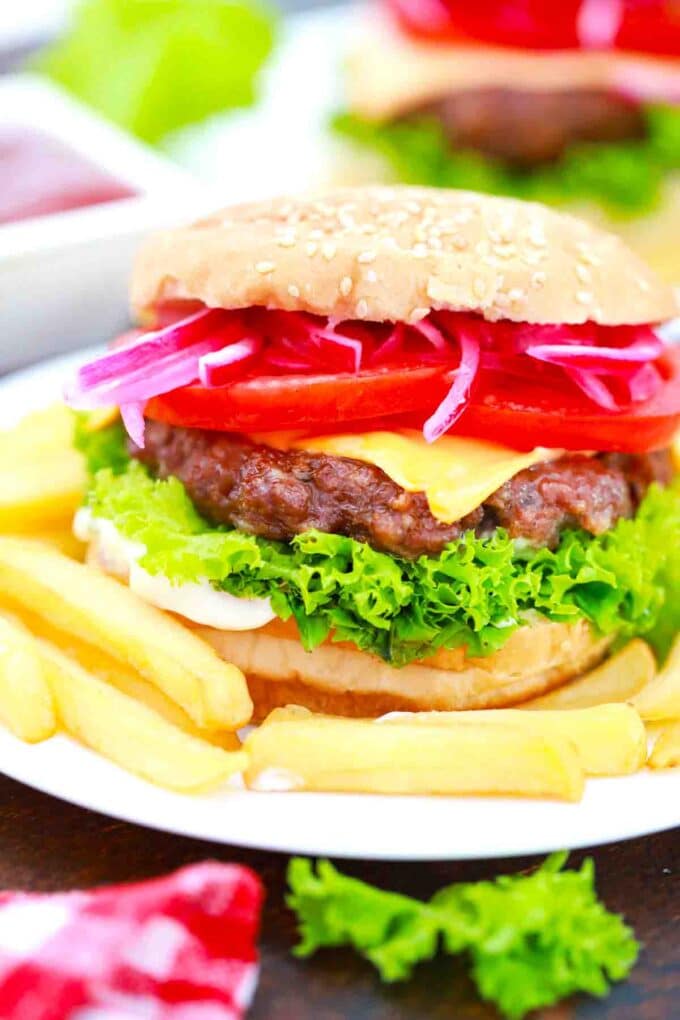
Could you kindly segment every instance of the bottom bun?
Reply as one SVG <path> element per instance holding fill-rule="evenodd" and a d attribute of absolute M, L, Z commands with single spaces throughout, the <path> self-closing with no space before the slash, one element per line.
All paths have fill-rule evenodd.
<path fill-rule="evenodd" d="M 223 658 L 244 671 L 255 707 L 255 720 L 262 719 L 273 708 L 296 703 L 318 712 L 350 716 L 373 717 L 397 710 L 469 710 L 514 705 L 541 694 L 577 676 L 603 660 L 612 639 L 597 638 L 584 620 L 574 624 L 553 623 L 537 618 L 513 633 L 500 651 L 483 658 L 466 658 L 462 650 L 440 651 L 431 659 L 396 669 L 377 658 L 348 645 L 327 643 L 306 653 L 294 631 L 276 622 L 258 631 L 228 632 L 198 626 L 197 631 Z"/>

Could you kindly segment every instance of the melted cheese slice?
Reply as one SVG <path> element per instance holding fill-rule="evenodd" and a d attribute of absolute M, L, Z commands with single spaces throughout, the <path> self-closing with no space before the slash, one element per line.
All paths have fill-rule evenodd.
<path fill-rule="evenodd" d="M 279 448 L 296 449 L 349 458 L 375 465 L 399 486 L 410 492 L 424 492 L 433 516 L 446 524 L 462 518 L 475 509 L 497 489 L 520 471 L 534 464 L 559 456 L 561 452 L 539 448 L 527 453 L 520 453 L 500 445 L 465 437 L 443 436 L 433 444 L 428 444 L 419 431 L 404 430 L 400 432 L 378 432 L 301 437 L 292 433 L 256 437 L 260 441 Z"/>

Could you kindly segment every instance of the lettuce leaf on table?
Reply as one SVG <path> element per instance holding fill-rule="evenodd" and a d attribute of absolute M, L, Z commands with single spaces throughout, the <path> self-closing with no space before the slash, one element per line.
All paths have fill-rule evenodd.
<path fill-rule="evenodd" d="M 309 859 L 293 858 L 288 869 L 289 906 L 297 915 L 301 940 L 295 952 L 300 957 L 310 956 L 319 948 L 350 945 L 374 965 L 385 982 L 410 978 L 416 964 L 434 957 L 440 951 L 468 954 L 472 977 L 482 998 L 495 1003 L 505 1018 L 519 1020 L 532 1010 L 553 1004 L 580 990 L 602 998 L 609 992 L 610 983 L 626 978 L 636 960 L 639 947 L 630 928 L 596 898 L 593 861 L 585 860 L 579 871 L 562 870 L 567 854 L 553 854 L 532 875 L 502 876 L 493 881 L 462 883 L 442 889 L 428 903 L 383 890 L 338 872 L 329 861 L 320 861 L 315 868 Z"/>
<path fill-rule="evenodd" d="M 378 153 L 389 165 L 399 180 L 405 183 L 472 190 L 556 204 L 582 200 L 593 200 L 603 205 L 614 215 L 635 216 L 651 210 L 660 198 L 664 178 L 671 170 L 680 170 L 680 108 L 657 104 L 646 109 L 648 134 L 647 139 L 616 143 L 583 143 L 571 146 L 559 161 L 528 171 L 515 170 L 474 151 L 453 148 L 437 118 L 426 116 L 387 122 L 371 121 L 350 113 L 339 113 L 331 123 L 337 133 Z"/>
<path fill-rule="evenodd" d="M 36 67 L 106 117 L 146 141 L 155 143 L 172 131 L 227 108 L 247 106 L 255 100 L 255 78 L 272 47 L 274 27 L 273 11 L 266 3 L 231 0 L 81 0 L 70 30 L 38 59 Z"/>
<path fill-rule="evenodd" d="M 484 655 L 502 646 L 530 610 L 552 620 L 567 622 L 587 618 L 601 634 L 616 634 L 619 639 L 653 631 L 663 616 L 662 639 L 680 630 L 680 483 L 666 490 L 652 487 L 634 520 L 621 520 L 611 532 L 596 538 L 584 532 L 566 532 L 556 550 L 520 548 L 502 529 L 482 540 L 470 531 L 436 557 L 421 556 L 415 561 L 400 559 L 343 536 L 309 530 L 287 543 L 265 540 L 233 529 L 212 526 L 199 515 L 179 479 L 157 480 L 127 454 L 121 425 L 97 432 L 78 431 L 77 442 L 93 475 L 87 502 L 94 516 L 111 521 L 123 536 L 147 547 L 140 564 L 147 570 L 181 584 L 207 578 L 216 587 L 241 597 L 271 597 L 273 609 L 282 620 L 295 617 L 305 649 L 311 650 L 325 640 L 348 641 L 398 667 L 439 649 L 467 645 L 471 654 Z"/>

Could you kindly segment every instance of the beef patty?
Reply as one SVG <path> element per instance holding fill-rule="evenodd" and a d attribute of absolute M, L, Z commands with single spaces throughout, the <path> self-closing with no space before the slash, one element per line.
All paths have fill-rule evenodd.
<path fill-rule="evenodd" d="M 518 168 L 528 168 L 559 159 L 570 145 L 583 142 L 608 143 L 644 138 L 646 133 L 645 119 L 639 107 L 627 99 L 604 90 L 582 89 L 537 92 L 503 88 L 483 88 L 456 92 L 414 111 L 419 116 L 434 116 L 439 120 L 449 141 L 455 148 L 472 149 Z"/>
<path fill-rule="evenodd" d="M 555 546 L 564 527 L 582 528 L 596 535 L 610 529 L 620 517 L 631 517 L 651 482 L 668 483 L 673 472 L 668 451 L 642 455 L 611 454 L 594 457 L 572 454 L 522 470 L 461 521 L 444 525 L 431 514 L 425 494 L 406 492 L 376 466 L 346 458 L 294 450 L 284 452 L 252 442 L 246 436 L 183 428 L 147 421 L 144 450 L 132 447 L 132 453 L 162 479 L 173 475 L 183 482 L 196 508 L 212 523 L 232 525 L 248 533 L 283 541 L 310 529 L 349 536 L 380 550 L 408 558 L 435 554 L 469 528 L 484 536 L 500 526 L 538 546 Z"/>

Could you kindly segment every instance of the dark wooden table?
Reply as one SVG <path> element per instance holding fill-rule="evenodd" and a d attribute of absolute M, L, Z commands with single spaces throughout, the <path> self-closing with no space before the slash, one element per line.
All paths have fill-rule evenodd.
<path fill-rule="evenodd" d="M 289 954 L 295 940 L 294 919 L 284 905 L 286 857 L 276 854 L 245 851 L 163 834 L 110 819 L 63 803 L 0 776 L 0 887 L 36 890 L 57 890 L 147 878 L 208 857 L 243 862 L 258 871 L 268 890 L 263 920 L 261 980 L 250 1020 L 468 1020 L 493 1020 L 495 1011 L 479 1003 L 462 967 L 446 958 L 422 967 L 413 981 L 401 986 L 382 987 L 371 968 L 348 951 L 327 951 L 308 961 L 298 961 Z M 582 998 L 543 1013 L 544 1018 L 604 1020 L 671 1020 L 680 1015 L 680 893 L 677 879 L 680 839 L 676 831 L 595 850 L 599 892 L 611 909 L 625 913 L 645 948 L 630 981 L 616 988 L 605 1002 Z M 444 884 L 518 871 L 534 863 L 531 858 L 490 862 L 389 864 L 343 862 L 341 867 L 361 878 L 424 898 Z M 582 860 L 581 852 L 573 854 L 573 863 Z"/>

